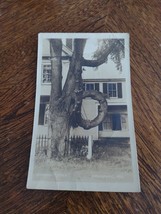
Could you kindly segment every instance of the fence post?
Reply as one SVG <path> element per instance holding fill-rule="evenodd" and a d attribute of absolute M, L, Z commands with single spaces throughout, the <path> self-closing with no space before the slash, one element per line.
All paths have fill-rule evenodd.
<path fill-rule="evenodd" d="M 92 152 L 93 140 L 91 134 L 88 138 L 88 151 L 87 158 L 89 161 L 92 157 Z"/>
<path fill-rule="evenodd" d="M 40 153 L 40 154 L 44 154 L 43 153 L 47 156 L 50 157 L 51 155 L 51 138 L 46 136 L 47 135 L 42 135 L 44 134 L 40 135 L 36 138 L 36 144 L 35 153 L 36 155 Z"/>
<path fill-rule="evenodd" d="M 39 152 L 39 138 L 36 138 L 36 143 L 35 154 L 38 154 Z"/>
<path fill-rule="evenodd" d="M 43 150 L 43 134 L 41 137 L 40 150 L 41 154 Z"/>
<path fill-rule="evenodd" d="M 68 145 L 68 155 L 71 155 L 71 150 L 73 137 L 72 136 L 69 138 Z"/>
<path fill-rule="evenodd" d="M 64 143 L 65 141 L 65 149 L 64 156 L 67 156 L 68 154 L 68 139 L 65 135 Z"/>
<path fill-rule="evenodd" d="M 47 157 L 47 138 L 45 134 L 44 143 L 44 152 Z"/>

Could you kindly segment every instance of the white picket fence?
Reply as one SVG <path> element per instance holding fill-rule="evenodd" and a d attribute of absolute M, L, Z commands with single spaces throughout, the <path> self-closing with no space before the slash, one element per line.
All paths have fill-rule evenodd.
<path fill-rule="evenodd" d="M 36 142 L 36 154 L 43 153 L 41 154 L 45 153 L 43 154 L 47 155 L 47 152 L 51 145 L 51 138 L 50 138 L 45 135 L 39 135 L 39 137 L 37 137 Z"/>

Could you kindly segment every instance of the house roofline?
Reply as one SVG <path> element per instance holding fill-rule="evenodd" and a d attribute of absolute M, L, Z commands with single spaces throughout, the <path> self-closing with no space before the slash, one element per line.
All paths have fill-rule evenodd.
<path fill-rule="evenodd" d="M 126 79 L 124 78 L 114 78 L 104 79 L 100 79 L 97 78 L 93 79 L 83 79 L 83 82 L 97 82 L 95 81 L 100 82 L 125 82 Z"/>

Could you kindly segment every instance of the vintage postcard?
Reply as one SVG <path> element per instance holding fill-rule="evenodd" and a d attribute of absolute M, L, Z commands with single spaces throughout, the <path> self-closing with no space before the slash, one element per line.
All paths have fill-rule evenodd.
<path fill-rule="evenodd" d="M 36 91 L 35 111 L 33 133 L 28 177 L 27 184 L 27 188 L 32 189 L 61 190 L 86 191 L 135 192 L 140 192 L 140 186 L 137 157 L 132 107 L 131 92 L 130 69 L 129 46 L 129 34 L 123 33 L 40 33 L 38 40 L 37 86 Z"/>

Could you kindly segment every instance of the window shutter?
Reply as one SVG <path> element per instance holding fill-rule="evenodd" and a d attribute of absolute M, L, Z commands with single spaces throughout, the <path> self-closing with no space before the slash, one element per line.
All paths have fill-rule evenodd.
<path fill-rule="evenodd" d="M 39 120 L 38 124 L 40 125 L 44 125 L 44 117 L 46 104 L 40 104 L 39 113 Z"/>
<path fill-rule="evenodd" d="M 117 130 L 121 130 L 121 118 L 120 114 L 113 114 L 112 117 L 112 130 L 116 131 Z"/>
<path fill-rule="evenodd" d="M 107 83 L 103 83 L 103 93 L 107 94 Z"/>
<path fill-rule="evenodd" d="M 40 125 L 44 125 L 44 118 L 45 112 L 46 104 L 48 104 L 50 99 L 50 96 L 40 96 L 40 100 L 39 113 L 39 117 L 38 124 Z"/>
<path fill-rule="evenodd" d="M 98 127 L 99 131 L 103 131 L 103 126 L 101 122 Z"/>
<path fill-rule="evenodd" d="M 122 98 L 122 83 L 117 83 L 118 93 L 118 98 Z"/>
<path fill-rule="evenodd" d="M 95 83 L 95 90 L 99 91 L 99 83 Z"/>
<path fill-rule="evenodd" d="M 83 89 L 85 92 L 86 88 L 85 87 L 86 85 L 87 84 L 83 83 Z"/>

